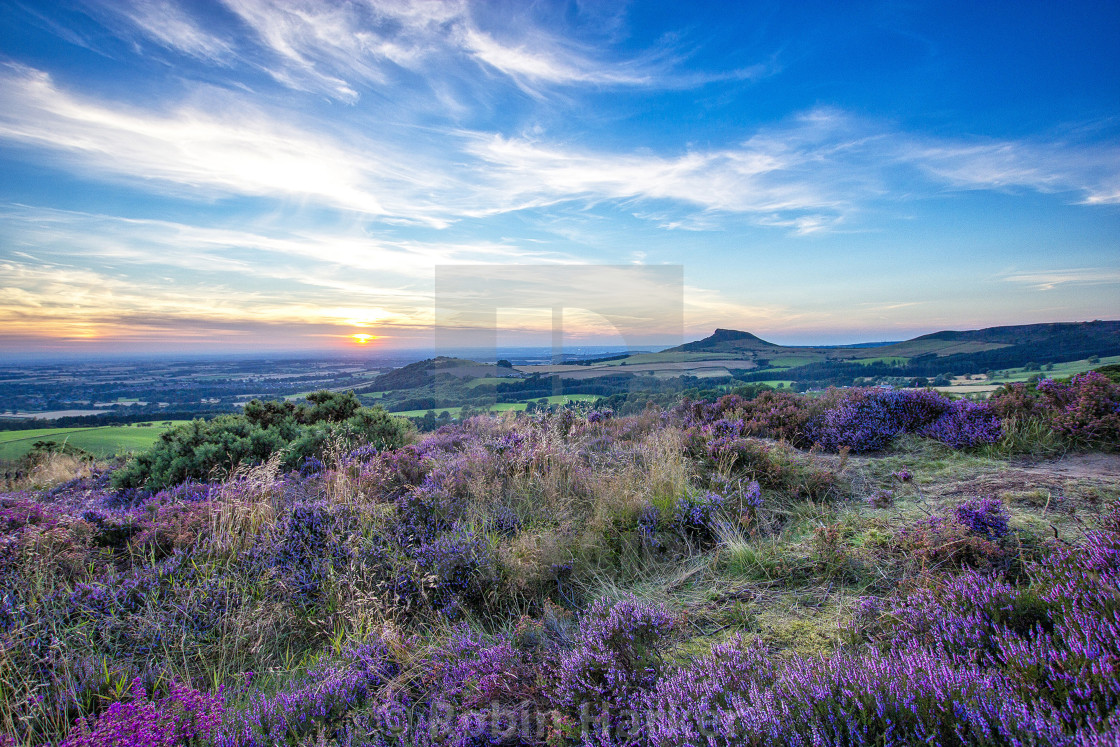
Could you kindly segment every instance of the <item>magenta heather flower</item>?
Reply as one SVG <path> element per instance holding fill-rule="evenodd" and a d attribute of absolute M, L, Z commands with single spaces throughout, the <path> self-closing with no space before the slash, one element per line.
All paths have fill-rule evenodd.
<path fill-rule="evenodd" d="M 122 747 L 126 745 L 143 745 L 153 747 L 176 747 L 186 744 L 207 742 L 219 729 L 224 709 L 223 695 L 210 695 L 178 683 L 171 683 L 168 695 L 152 701 L 138 679 L 133 683 L 132 700 L 115 702 L 97 717 L 79 720 L 60 747 Z"/>
<path fill-rule="evenodd" d="M 1002 428 L 999 418 L 988 405 L 962 400 L 952 402 L 951 407 L 936 420 L 918 429 L 919 434 L 942 442 L 955 449 L 962 449 L 999 441 L 1002 435 Z"/>

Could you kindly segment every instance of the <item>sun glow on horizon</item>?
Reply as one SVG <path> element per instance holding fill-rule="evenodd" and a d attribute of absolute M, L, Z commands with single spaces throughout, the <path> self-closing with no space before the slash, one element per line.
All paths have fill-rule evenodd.
<path fill-rule="evenodd" d="M 350 337 L 356 344 L 365 345 L 372 341 L 379 339 L 377 336 L 363 333 L 349 335 Z"/>

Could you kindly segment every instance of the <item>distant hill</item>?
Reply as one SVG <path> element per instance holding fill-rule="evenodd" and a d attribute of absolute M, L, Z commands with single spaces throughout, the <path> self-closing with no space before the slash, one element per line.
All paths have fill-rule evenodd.
<path fill-rule="evenodd" d="M 969 355 L 977 359 L 991 362 L 1023 359 L 1021 363 L 1068 360 L 1095 355 L 1113 355 L 1120 351 L 1120 321 L 1094 321 L 1088 322 L 1054 323 L 1004 326 L 962 331 L 948 330 L 925 335 L 894 345 L 876 349 L 876 356 L 922 357 L 932 354 L 942 357 Z"/>
<path fill-rule="evenodd" d="M 1086 339 L 1094 339 L 1098 341 L 1115 341 L 1120 335 L 1120 321 L 1097 321 L 1088 322 L 1045 323 L 1039 324 L 990 327 L 977 330 L 959 331 L 942 331 L 914 338 L 914 340 L 968 340 L 1009 344 L 1035 343 L 1045 339 L 1058 341 L 1071 338 Z"/>
<path fill-rule="evenodd" d="M 672 348 L 663 352 L 764 354 L 767 358 L 779 355 L 825 357 L 829 360 L 853 360 L 890 357 L 909 358 L 931 356 L 943 357 L 969 355 L 1000 350 L 1000 354 L 981 357 L 1001 359 L 1026 355 L 1026 362 L 1042 356 L 1051 359 L 1068 359 L 1093 355 L 1111 355 L 1120 353 L 1120 321 L 1094 321 L 1088 322 L 1054 323 L 993 327 L 976 330 L 947 330 L 920 336 L 906 341 L 874 346 L 843 346 L 799 347 L 783 346 L 768 342 L 748 332 L 719 328 L 709 337 Z"/>
<path fill-rule="evenodd" d="M 519 378 L 523 375 L 514 369 L 485 364 L 470 360 L 440 356 L 435 358 L 416 362 L 388 372 L 377 377 L 373 381 L 370 387 L 384 391 L 416 388 L 431 383 L 433 379 L 442 376 L 453 377 L 459 379 L 470 379 L 488 377 L 511 378 Z"/>
<path fill-rule="evenodd" d="M 487 390 L 491 395 L 537 397 L 552 391 L 552 384 L 536 382 L 534 376 L 557 376 L 567 382 L 565 391 L 583 386 L 597 386 L 591 394 L 634 385 L 633 376 L 641 377 L 640 387 L 656 389 L 673 377 L 689 376 L 699 380 L 724 377 L 742 382 L 767 381 L 791 381 L 815 386 L 844 385 L 866 378 L 927 379 L 1046 364 L 1120 355 L 1120 320 L 1004 326 L 973 330 L 944 330 L 900 342 L 868 346 L 781 346 L 745 331 L 718 328 L 708 337 L 653 354 L 618 355 L 539 366 L 521 365 L 518 370 L 460 358 L 440 357 L 414 363 L 380 375 L 368 387 L 387 392 L 438 387 L 439 402 L 453 399 L 448 392 L 461 388 L 459 399 L 476 396 Z M 410 405 L 421 394 L 410 391 Z M 625 383 L 612 378 L 629 377 Z M 489 390 L 475 389 L 484 384 Z"/>
<path fill-rule="evenodd" d="M 667 353 L 688 352 L 735 353 L 746 352 L 780 350 L 782 346 L 766 341 L 748 332 L 718 328 L 709 337 L 662 351 Z"/>

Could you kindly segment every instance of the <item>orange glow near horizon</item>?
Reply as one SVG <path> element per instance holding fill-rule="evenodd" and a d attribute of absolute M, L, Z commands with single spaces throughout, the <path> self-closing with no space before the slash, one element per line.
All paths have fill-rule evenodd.
<path fill-rule="evenodd" d="M 354 334 L 349 337 L 355 342 L 360 345 L 364 345 L 379 338 L 376 335 L 364 334 Z"/>

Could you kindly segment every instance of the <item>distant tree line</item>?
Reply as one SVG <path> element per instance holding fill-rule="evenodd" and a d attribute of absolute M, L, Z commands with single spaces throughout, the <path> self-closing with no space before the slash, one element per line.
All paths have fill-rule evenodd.
<path fill-rule="evenodd" d="M 98 427 L 139 423 L 171 421 L 213 417 L 223 412 L 229 412 L 228 406 L 204 411 L 197 410 L 183 411 L 160 411 L 156 413 L 133 412 L 127 413 L 84 416 L 69 416 L 51 419 L 33 418 L 0 418 L 0 431 L 28 430 L 50 428 Z"/>

